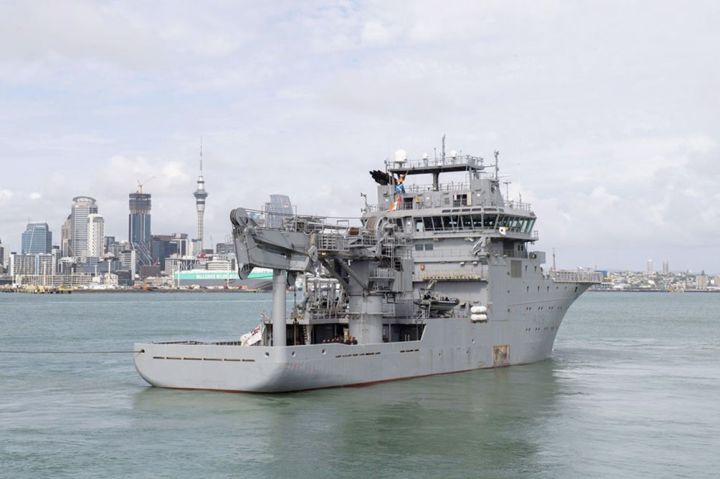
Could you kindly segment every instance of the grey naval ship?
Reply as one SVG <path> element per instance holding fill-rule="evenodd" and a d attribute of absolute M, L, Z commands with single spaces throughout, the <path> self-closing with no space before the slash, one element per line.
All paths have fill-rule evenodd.
<path fill-rule="evenodd" d="M 497 152 L 489 165 L 480 157 L 443 152 L 441 156 L 410 161 L 401 149 L 382 169 L 369 172 L 377 185 L 377 205 L 365 204 L 359 219 L 278 213 L 237 208 L 230 213 L 240 279 L 246 279 L 255 267 L 272 269 L 272 314 L 263 316 L 258 327 L 243 336 L 216 342 L 188 341 L 136 343 L 134 362 L 139 374 L 154 387 L 255 392 L 283 392 L 362 384 L 536 362 L 549 357 L 562 320 L 570 305 L 590 286 L 601 281 L 599 272 L 544 269 L 545 253 L 531 249 L 538 236 L 535 230 L 536 216 L 529 204 L 502 197 Z M 288 305 L 287 289 L 297 284 L 304 292 L 296 304 Z M 427 178 L 428 184 L 404 182 L 417 174 Z M 459 178 L 441 183 L 440 176 Z"/>

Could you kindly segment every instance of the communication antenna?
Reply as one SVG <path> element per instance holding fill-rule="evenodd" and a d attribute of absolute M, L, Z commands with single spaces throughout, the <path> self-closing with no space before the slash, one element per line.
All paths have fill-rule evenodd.
<path fill-rule="evenodd" d="M 511 180 L 507 180 L 502 183 L 506 186 L 506 190 L 505 201 L 510 201 L 509 198 L 509 184 L 511 184 Z"/>
<path fill-rule="evenodd" d="M 447 135 L 443 134 L 442 139 L 442 157 L 443 163 L 445 160 L 445 156 L 446 158 L 445 151 L 445 144 L 446 136 Z"/>
<path fill-rule="evenodd" d="M 499 156 L 500 152 L 497 150 L 494 151 L 495 163 L 494 167 L 495 169 L 495 180 L 497 181 L 499 177 Z"/>
<path fill-rule="evenodd" d="M 553 265 L 552 270 L 555 271 L 556 271 L 556 257 L 555 248 L 553 248 L 553 254 L 552 252 L 553 261 Z"/>
<path fill-rule="evenodd" d="M 203 165 L 203 150 L 202 152 L 203 146 L 203 138 L 201 135 L 200 142 L 200 166 L 200 174 L 202 177 Z"/>

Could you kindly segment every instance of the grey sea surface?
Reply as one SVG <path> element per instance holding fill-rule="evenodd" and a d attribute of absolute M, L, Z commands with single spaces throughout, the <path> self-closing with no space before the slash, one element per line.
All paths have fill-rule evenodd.
<path fill-rule="evenodd" d="M 168 390 L 149 387 L 134 371 L 131 353 L 97 353 L 101 351 L 129 351 L 136 340 L 207 339 L 236 338 L 257 324 L 259 313 L 270 308 L 269 294 L 102 294 L 69 295 L 0 295 L 0 478 L 191 477 L 296 478 L 377 477 L 500 478 L 715 477 L 720 476 L 720 294 L 632 294 L 586 293 L 570 308 L 558 336 L 552 358 L 537 364 L 407 380 L 369 386 L 274 395 Z"/>

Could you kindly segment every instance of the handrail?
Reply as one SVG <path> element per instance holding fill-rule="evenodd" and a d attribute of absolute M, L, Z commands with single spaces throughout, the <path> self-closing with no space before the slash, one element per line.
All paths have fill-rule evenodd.
<path fill-rule="evenodd" d="M 443 158 L 424 158 L 417 160 L 408 160 L 400 162 L 393 160 L 385 160 L 386 167 L 393 169 L 410 169 L 421 168 L 466 166 L 479 169 L 485 169 L 484 158 L 470 155 L 455 155 L 451 156 L 447 155 Z"/>

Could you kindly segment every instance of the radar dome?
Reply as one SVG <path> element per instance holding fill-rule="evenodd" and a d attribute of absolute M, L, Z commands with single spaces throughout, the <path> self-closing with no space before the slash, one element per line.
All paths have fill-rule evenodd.
<path fill-rule="evenodd" d="M 398 149 L 395 153 L 395 162 L 399 163 L 403 163 L 408 160 L 407 159 L 407 153 L 406 151 L 402 149 Z"/>

